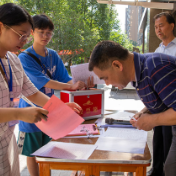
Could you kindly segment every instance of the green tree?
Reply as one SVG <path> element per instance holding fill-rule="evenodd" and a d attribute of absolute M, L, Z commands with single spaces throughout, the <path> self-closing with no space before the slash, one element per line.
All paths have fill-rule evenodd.
<path fill-rule="evenodd" d="M 129 51 L 133 51 L 133 45 L 129 40 L 126 34 L 122 34 L 120 30 L 119 31 L 115 31 L 111 32 L 110 39 L 111 40 L 116 42 L 120 44 L 124 47 L 128 49 Z"/>
<path fill-rule="evenodd" d="M 14 0 L 13 2 L 17 3 L 27 9 L 30 14 L 33 15 L 44 13 L 49 16 L 52 20 L 55 26 L 54 35 L 51 41 L 48 46 L 49 47 L 57 51 L 67 51 L 66 54 L 61 55 L 64 62 L 69 62 L 70 65 L 71 62 L 76 63 L 86 62 L 90 55 L 92 50 L 96 44 L 100 41 L 105 40 L 113 40 L 118 42 L 125 47 L 132 50 L 133 46 L 132 45 L 127 38 L 125 34 L 122 34 L 119 26 L 119 22 L 117 19 L 118 14 L 113 5 L 100 4 L 95 0 L 33 0 Z M 2 0 L 1 1 L 2 4 L 8 1 Z M 29 46 L 30 45 L 26 45 L 25 48 Z"/>

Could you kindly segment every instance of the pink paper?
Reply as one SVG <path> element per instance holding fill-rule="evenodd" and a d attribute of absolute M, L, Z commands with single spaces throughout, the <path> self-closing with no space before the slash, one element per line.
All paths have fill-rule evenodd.
<path fill-rule="evenodd" d="M 61 138 L 65 136 L 72 131 L 85 120 L 76 113 L 69 107 L 58 98 L 54 95 L 53 95 L 43 108 L 49 111 L 47 122 L 43 120 L 37 123 L 35 123 L 38 128 L 46 134 L 55 140 Z"/>
<path fill-rule="evenodd" d="M 82 124 L 80 125 L 68 134 L 67 136 L 73 136 L 86 135 L 90 135 L 93 134 L 91 135 L 99 134 L 99 132 L 96 126 L 94 125 L 96 124 Z"/>

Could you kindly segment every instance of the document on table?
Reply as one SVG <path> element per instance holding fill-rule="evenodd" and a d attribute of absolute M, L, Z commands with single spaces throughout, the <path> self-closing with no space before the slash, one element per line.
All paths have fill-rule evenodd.
<path fill-rule="evenodd" d="M 73 65 L 70 67 L 73 81 L 73 83 L 76 83 L 78 81 L 82 81 L 87 84 L 87 80 L 88 78 L 93 76 L 94 80 L 94 84 L 105 84 L 104 80 L 100 80 L 97 75 L 94 75 L 96 74 L 92 71 L 89 71 L 88 67 L 89 65 L 89 63 L 84 63 L 86 64 Z"/>
<path fill-rule="evenodd" d="M 114 151 L 130 153 L 138 153 L 143 154 L 147 140 L 147 133 L 146 131 L 130 128 L 112 128 L 108 127 L 108 128 L 99 139 L 98 138 L 96 145 L 99 147 L 96 149 L 101 150 Z"/>
<path fill-rule="evenodd" d="M 104 110 L 104 115 L 111 114 L 112 114 L 116 111 L 110 111 L 112 110 L 107 111 L 109 110 Z"/>
<path fill-rule="evenodd" d="M 54 139 L 58 139 L 63 137 L 65 136 L 72 131 L 85 120 L 81 117 L 68 106 L 64 103 L 58 98 L 54 95 L 53 95 L 43 108 L 49 111 L 47 122 L 43 120 L 34 124 L 42 131 L 49 136 Z"/>
<path fill-rule="evenodd" d="M 114 137 L 118 139 L 132 140 L 137 141 L 144 141 L 146 144 L 147 138 L 147 132 L 143 130 L 139 130 L 134 128 L 112 128 L 108 127 L 108 129 L 104 132 L 102 136 L 105 137 Z"/>
<path fill-rule="evenodd" d="M 134 113 L 126 112 L 122 111 L 124 112 L 118 112 L 111 114 L 105 116 L 105 118 L 101 118 L 97 119 L 96 123 L 98 127 L 104 128 L 105 127 L 118 127 L 129 128 L 133 128 L 133 126 L 131 125 L 113 124 L 112 125 L 105 123 L 105 119 L 108 118 L 112 118 L 116 120 L 121 120 L 130 121 L 130 116 L 134 116 Z"/>
<path fill-rule="evenodd" d="M 45 157 L 49 157 L 65 159 L 78 159 L 85 160 L 89 158 L 89 157 L 93 152 L 96 148 L 97 147 L 96 145 L 84 144 L 68 143 L 52 141 L 42 147 L 32 154 L 32 155 Z"/>
<path fill-rule="evenodd" d="M 142 154 L 144 153 L 145 145 L 146 147 L 146 142 L 142 141 L 129 140 L 116 138 L 117 137 L 100 137 L 97 141 L 95 145 L 98 146 L 97 149 L 98 150 L 112 151 L 128 153 L 133 153 Z"/>

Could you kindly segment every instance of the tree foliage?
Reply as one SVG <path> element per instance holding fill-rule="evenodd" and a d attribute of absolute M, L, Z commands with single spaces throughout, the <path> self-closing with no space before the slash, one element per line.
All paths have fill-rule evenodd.
<path fill-rule="evenodd" d="M 114 10 L 113 5 L 100 4 L 95 0 L 13 0 L 9 1 L 8 2 L 13 2 L 18 4 L 22 6 L 32 15 L 44 13 L 49 16 L 52 20 L 55 26 L 54 35 L 51 41 L 48 46 L 55 50 L 60 51 L 72 51 L 71 54 L 65 54 L 61 55 L 64 62 L 68 61 L 70 64 L 71 62 L 78 63 L 86 61 L 95 45 L 100 41 L 105 40 L 113 40 L 119 43 L 128 49 L 132 50 L 132 45 L 127 38 L 125 34 L 122 34 L 119 26 L 119 22 L 117 19 L 118 13 Z M 1 0 L 1 4 L 5 3 L 8 1 Z"/>

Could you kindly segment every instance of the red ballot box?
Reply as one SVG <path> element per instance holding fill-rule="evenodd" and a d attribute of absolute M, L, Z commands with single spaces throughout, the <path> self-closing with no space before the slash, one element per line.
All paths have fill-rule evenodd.
<path fill-rule="evenodd" d="M 101 117 L 104 113 L 104 90 L 99 89 L 95 89 L 93 90 L 88 90 L 70 91 L 65 91 L 65 90 L 60 92 L 60 99 L 64 102 L 74 102 L 78 104 L 82 107 L 83 111 L 81 115 L 85 120 L 94 119 L 92 118 L 97 118 Z"/>

